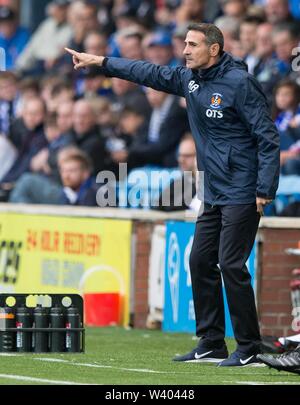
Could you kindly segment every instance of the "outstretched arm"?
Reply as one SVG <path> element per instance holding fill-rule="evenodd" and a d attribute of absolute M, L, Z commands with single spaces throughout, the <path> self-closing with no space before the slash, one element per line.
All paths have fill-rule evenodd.
<path fill-rule="evenodd" d="M 144 61 L 136 61 L 123 58 L 106 57 L 77 52 L 71 49 L 65 48 L 73 57 L 74 68 L 77 69 L 93 66 L 98 66 L 103 69 L 103 72 L 109 76 L 116 77 L 146 86 L 151 87 L 157 90 L 177 95 L 184 97 L 184 88 L 183 86 L 184 76 L 188 69 L 181 67 L 172 68 L 168 66 L 160 66 Z"/>

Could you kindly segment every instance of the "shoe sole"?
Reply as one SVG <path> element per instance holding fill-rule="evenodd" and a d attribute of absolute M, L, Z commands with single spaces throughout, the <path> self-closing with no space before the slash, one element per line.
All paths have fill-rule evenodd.
<path fill-rule="evenodd" d="M 243 364 L 239 365 L 220 365 L 217 367 L 237 367 L 241 368 L 250 367 L 264 367 L 267 365 L 263 363 L 249 363 L 251 364 L 241 365 Z"/>
<path fill-rule="evenodd" d="M 200 359 L 186 360 L 183 362 L 188 363 L 207 363 L 205 362 L 210 363 L 219 363 L 224 360 L 226 359 L 209 358 L 202 358 L 204 359 Z"/>
<path fill-rule="evenodd" d="M 286 372 L 292 373 L 300 375 L 300 369 L 290 370 L 283 368 L 282 368 L 279 366 L 272 366 L 266 363 L 265 362 L 265 366 L 266 366 L 271 369 L 276 370 L 279 372 L 283 371 Z"/>

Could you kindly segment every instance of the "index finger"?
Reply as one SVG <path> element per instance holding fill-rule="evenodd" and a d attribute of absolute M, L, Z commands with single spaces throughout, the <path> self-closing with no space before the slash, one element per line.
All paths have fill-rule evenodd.
<path fill-rule="evenodd" d="M 79 53 L 76 51 L 65 47 L 64 49 L 69 53 L 74 56 L 78 56 Z"/>

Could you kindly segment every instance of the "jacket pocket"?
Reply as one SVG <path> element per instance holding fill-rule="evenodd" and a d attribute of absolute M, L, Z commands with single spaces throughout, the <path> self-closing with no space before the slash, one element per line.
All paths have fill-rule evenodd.
<path fill-rule="evenodd" d="M 211 184 L 214 188 L 218 189 L 222 188 L 222 185 L 226 186 L 231 183 L 232 174 L 231 171 L 231 157 L 230 159 L 231 151 L 231 145 L 226 143 L 214 143 L 208 142 L 207 145 L 205 157 L 205 167 L 206 171 Z"/>

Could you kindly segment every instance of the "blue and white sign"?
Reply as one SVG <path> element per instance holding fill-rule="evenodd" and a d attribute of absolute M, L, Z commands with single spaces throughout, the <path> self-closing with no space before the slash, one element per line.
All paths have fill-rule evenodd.
<path fill-rule="evenodd" d="M 164 309 L 163 330 L 177 332 L 190 332 L 195 333 L 195 316 L 192 293 L 189 263 L 189 258 L 192 246 L 195 226 L 195 223 L 177 222 L 167 222 L 166 239 L 165 272 Z M 226 296 L 224 286 L 223 291 L 225 306 L 226 336 L 233 337 L 233 332 L 227 304 Z M 252 277 L 252 284 L 255 284 L 255 254 L 256 246 L 255 244 L 247 264 L 250 273 Z"/>

